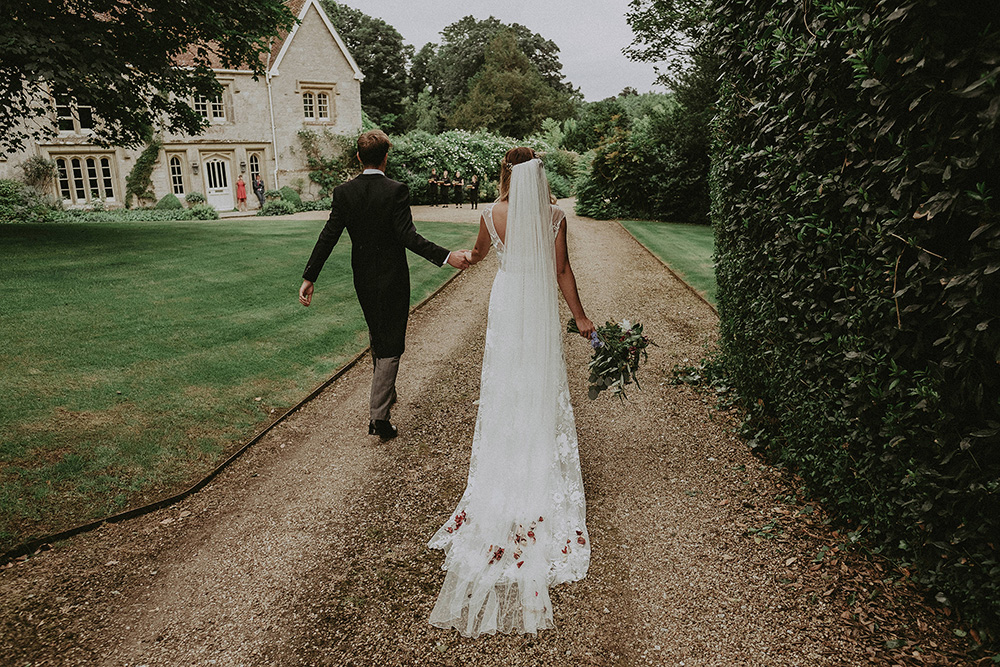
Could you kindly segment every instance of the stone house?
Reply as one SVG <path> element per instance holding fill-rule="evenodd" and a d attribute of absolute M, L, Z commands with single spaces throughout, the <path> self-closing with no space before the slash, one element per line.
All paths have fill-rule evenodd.
<path fill-rule="evenodd" d="M 191 99 L 194 108 L 211 123 L 200 136 L 163 134 L 163 145 L 152 175 L 152 188 L 157 199 L 170 192 L 182 199 L 190 192 L 201 192 L 216 209 L 224 211 L 236 209 L 236 179 L 242 174 L 247 186 L 249 207 L 258 206 L 250 188 L 253 175 L 260 173 L 268 190 L 291 185 L 309 197 L 318 189 L 309 179 L 297 132 L 304 129 L 350 135 L 360 130 L 362 122 L 360 87 L 363 74 L 317 0 L 287 0 L 300 21 L 291 31 L 276 38 L 266 58 L 266 75 L 255 81 L 249 70 L 214 70 L 224 92 L 216 99 Z M 96 120 L 88 107 L 57 103 L 59 135 L 43 142 L 31 143 L 20 153 L 0 157 L 0 178 L 19 177 L 18 164 L 34 154 L 55 161 L 58 173 L 52 192 L 68 207 L 83 207 L 102 199 L 110 208 L 124 204 L 125 180 L 142 150 L 96 146 L 87 139 Z M 178 66 L 190 64 L 181 58 Z"/>

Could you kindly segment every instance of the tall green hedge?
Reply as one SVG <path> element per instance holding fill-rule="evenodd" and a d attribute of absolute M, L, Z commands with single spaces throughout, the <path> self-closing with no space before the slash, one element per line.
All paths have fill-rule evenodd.
<path fill-rule="evenodd" d="M 716 226 L 723 363 L 742 396 L 751 443 L 799 472 L 813 490 L 874 539 L 888 555 L 906 564 L 934 595 L 960 605 L 972 619 L 995 632 L 1000 614 L 1000 230 L 997 209 L 1000 192 L 1000 26 L 994 4 L 960 0 L 884 1 L 715 0 L 711 36 L 722 62 L 722 100 L 714 129 L 713 220 Z"/>

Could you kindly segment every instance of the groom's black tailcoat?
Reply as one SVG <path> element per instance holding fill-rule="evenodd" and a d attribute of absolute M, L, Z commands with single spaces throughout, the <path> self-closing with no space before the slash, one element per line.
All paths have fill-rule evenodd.
<path fill-rule="evenodd" d="M 364 174 L 335 188 L 332 195 L 331 214 L 318 239 L 303 274 L 304 279 L 315 282 L 322 268 L 346 227 L 352 243 L 352 266 L 355 289 L 369 329 L 373 356 L 383 358 L 401 355 L 405 347 L 405 333 L 409 311 L 410 289 L 406 252 L 407 248 L 435 264 L 443 266 L 450 252 L 418 235 L 413 223 L 407 186 L 379 174 Z"/>

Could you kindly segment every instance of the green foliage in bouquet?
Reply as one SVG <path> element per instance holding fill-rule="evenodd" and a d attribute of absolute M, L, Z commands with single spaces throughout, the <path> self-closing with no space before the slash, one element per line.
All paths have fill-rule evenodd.
<path fill-rule="evenodd" d="M 595 351 L 588 366 L 590 370 L 588 396 L 591 400 L 596 399 L 602 391 L 606 390 L 623 402 L 626 398 L 625 386 L 634 382 L 637 388 L 641 389 L 637 376 L 640 364 L 648 360 L 647 346 L 654 345 L 643 333 L 642 323 L 631 323 L 626 319 L 620 323 L 608 322 L 597 328 L 590 342 Z M 571 318 L 567 323 L 567 333 L 580 333 L 575 320 Z"/>

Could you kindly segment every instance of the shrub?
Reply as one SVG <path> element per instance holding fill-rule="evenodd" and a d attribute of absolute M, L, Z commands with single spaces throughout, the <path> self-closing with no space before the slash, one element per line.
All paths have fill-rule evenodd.
<path fill-rule="evenodd" d="M 25 184 L 33 188 L 39 192 L 45 192 L 52 183 L 57 173 L 56 163 L 39 155 L 35 155 L 28 158 L 19 165 L 23 173 L 23 179 Z"/>
<path fill-rule="evenodd" d="M 437 168 L 440 175 L 446 168 L 451 174 L 460 170 L 467 183 L 472 174 L 478 174 L 481 183 L 480 199 L 485 202 L 495 197 L 495 182 L 499 175 L 499 161 L 509 149 L 519 145 L 529 145 L 543 156 L 548 174 L 561 174 L 565 180 L 559 185 L 561 196 L 571 196 L 581 157 L 574 153 L 553 148 L 541 137 L 519 140 L 482 131 L 455 130 L 434 135 L 422 130 L 416 130 L 404 135 L 391 137 L 393 147 L 389 154 L 388 176 L 408 185 L 412 204 L 427 204 L 427 181 L 431 168 Z M 335 186 L 355 176 L 360 171 L 354 155 L 355 137 L 342 137 L 330 134 L 319 135 L 311 131 L 301 131 L 299 135 L 311 170 L 310 178 L 321 186 L 321 194 L 329 194 Z"/>
<path fill-rule="evenodd" d="M 709 202 L 708 174 L 709 166 L 708 121 L 709 109 L 678 106 L 669 95 L 659 95 L 660 103 L 653 105 L 651 96 L 641 96 L 645 103 L 636 107 L 641 116 L 619 119 L 606 125 L 605 134 L 595 150 L 590 166 L 578 192 L 577 213 L 598 218 L 631 217 L 701 224 L 708 224 Z"/>
<path fill-rule="evenodd" d="M 190 205 L 204 204 L 207 201 L 205 196 L 202 193 L 195 191 L 188 193 L 185 197 L 185 201 Z"/>
<path fill-rule="evenodd" d="M 916 3 L 754 3 L 720 0 L 714 4 L 712 35 L 723 75 L 712 177 L 722 355 L 726 369 L 743 402 L 745 432 L 759 451 L 797 471 L 812 491 L 939 597 L 960 605 L 971 623 L 1000 628 L 1000 356 L 1000 221 L 996 206 L 1000 191 L 1000 97 L 995 68 L 1000 59 L 1000 25 L 986 22 L 961 3 L 932 0 Z"/>
<path fill-rule="evenodd" d="M 331 207 L 332 203 L 330 196 L 325 198 L 308 201 L 303 201 L 298 210 L 301 211 L 329 211 Z"/>
<path fill-rule="evenodd" d="M 204 220 L 219 220 L 219 214 L 213 206 L 205 204 L 198 204 L 193 206 L 187 211 L 191 219 Z"/>
<path fill-rule="evenodd" d="M 260 209 L 256 215 L 261 216 L 279 216 L 292 214 L 296 212 L 295 206 L 290 202 L 283 199 L 276 199 L 278 200 L 269 201 Z"/>
<path fill-rule="evenodd" d="M 574 194 L 574 189 L 571 181 L 564 176 L 556 172 L 548 173 L 547 171 L 547 175 L 552 195 L 559 199 L 563 198 L 570 197 Z"/>
<path fill-rule="evenodd" d="M 302 199 L 298 192 L 288 186 L 284 186 L 279 190 L 281 199 L 292 204 L 297 211 L 302 205 Z"/>
<path fill-rule="evenodd" d="M 205 205 L 196 205 L 190 208 L 172 209 L 163 210 L 154 208 L 118 209 L 101 211 L 85 210 L 71 210 L 61 211 L 56 214 L 56 219 L 61 222 L 96 223 L 145 222 L 161 222 L 195 220 L 207 220 L 218 219 L 218 214 L 213 207 Z"/>
<path fill-rule="evenodd" d="M 57 204 L 48 197 L 18 181 L 5 179 L 0 179 L 0 223 L 23 223 L 46 222 L 58 219 Z"/>
<path fill-rule="evenodd" d="M 161 198 L 156 204 L 154 208 L 157 210 L 175 210 L 184 208 L 182 203 L 180 201 L 174 194 L 170 193 Z"/>
<path fill-rule="evenodd" d="M 264 194 L 266 201 L 273 201 L 282 199 L 282 194 L 280 190 L 275 190 L 266 190 Z"/>

